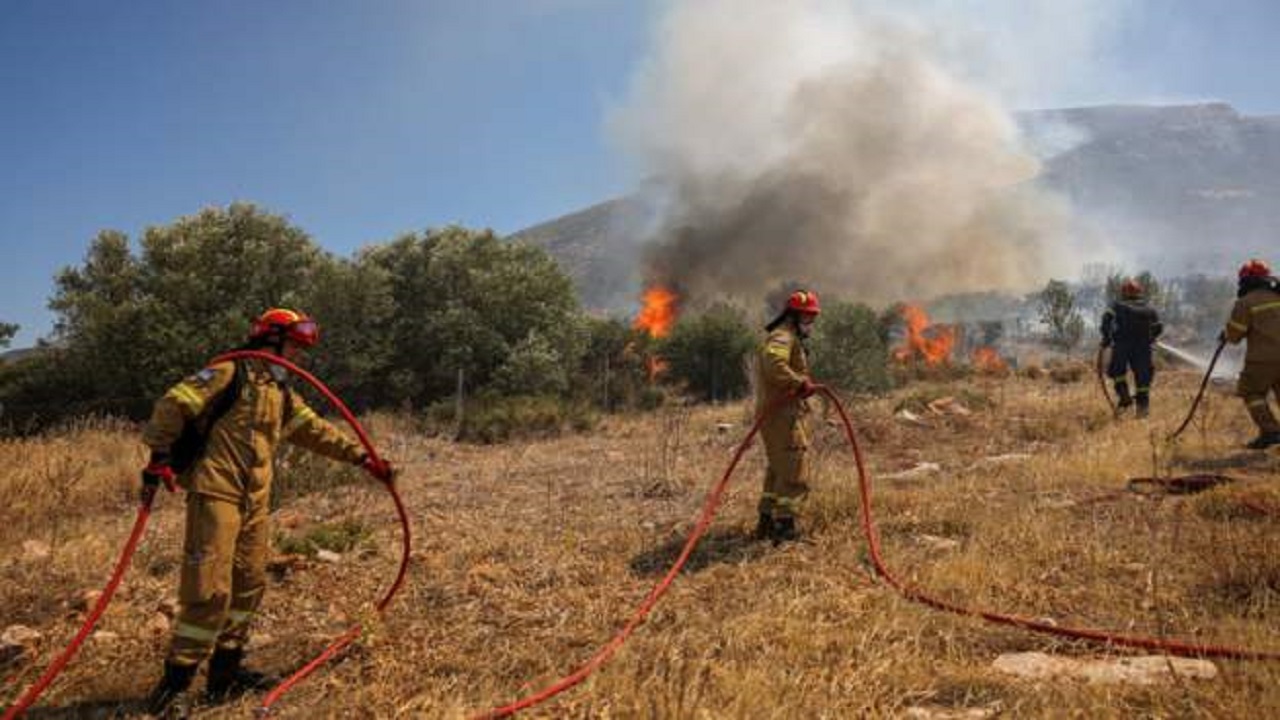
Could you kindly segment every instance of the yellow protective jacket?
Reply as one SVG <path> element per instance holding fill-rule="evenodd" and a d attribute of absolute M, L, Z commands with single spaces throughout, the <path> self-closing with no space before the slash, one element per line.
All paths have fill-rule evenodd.
<path fill-rule="evenodd" d="M 364 454 L 362 446 L 314 412 L 297 393 L 289 392 L 283 384 L 276 380 L 266 362 L 254 359 L 243 360 L 245 370 L 239 396 L 230 408 L 211 428 L 203 455 L 179 479 L 179 483 L 190 492 L 238 503 L 247 499 L 254 504 L 268 502 L 273 472 L 275 451 L 283 440 L 330 458 L 350 463 L 358 463 Z M 234 379 L 235 362 L 224 362 L 210 366 L 174 385 L 155 403 L 152 415 L 143 433 L 144 442 L 155 452 L 168 453 L 171 446 L 180 435 L 185 421 L 199 416 Z"/>
<path fill-rule="evenodd" d="M 756 416 L 776 406 L 771 417 L 762 425 L 762 432 L 767 442 L 776 437 L 780 439 L 789 436 L 792 443 L 802 447 L 808 444 L 800 419 L 808 410 L 807 403 L 797 397 L 789 401 L 779 399 L 795 394 L 809 375 L 809 368 L 805 349 L 794 329 L 785 324 L 770 332 L 760 350 L 757 361 L 757 382 Z"/>
<path fill-rule="evenodd" d="M 1246 363 L 1267 363 L 1280 362 L 1280 293 L 1266 288 L 1258 288 L 1247 293 L 1236 301 L 1225 330 L 1226 339 L 1235 344 L 1247 338 Z"/>

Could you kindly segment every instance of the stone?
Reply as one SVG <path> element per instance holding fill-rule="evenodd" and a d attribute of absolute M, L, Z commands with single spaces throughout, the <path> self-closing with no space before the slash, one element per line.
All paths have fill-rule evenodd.
<path fill-rule="evenodd" d="M 32 539 L 28 539 L 22 543 L 23 557 L 28 561 L 39 561 L 47 559 L 51 556 L 51 547 L 46 543 Z"/>
<path fill-rule="evenodd" d="M 32 653 L 43 637 L 41 633 L 27 626 L 15 624 L 7 627 L 0 635 L 0 666 L 5 666 L 18 661 Z"/>
<path fill-rule="evenodd" d="M 999 455 L 985 457 L 979 463 L 983 465 L 1000 465 L 1025 461 L 1031 459 L 1033 455 L 1026 453 L 1008 453 Z"/>
<path fill-rule="evenodd" d="M 942 468 L 939 464 L 930 462 L 919 462 L 912 468 L 902 471 L 881 476 L 881 479 L 890 480 L 904 480 L 920 478 L 940 472 Z"/>
<path fill-rule="evenodd" d="M 328 563 L 339 563 L 342 559 L 341 554 L 325 549 L 317 550 L 315 557 L 318 561 Z"/>
<path fill-rule="evenodd" d="M 71 606 L 74 610 L 81 611 L 87 611 L 94 607 L 102 595 L 102 591 L 97 589 L 90 589 L 79 592 L 71 601 Z"/>
<path fill-rule="evenodd" d="M 1086 658 L 1055 656 L 1040 652 L 1004 653 L 994 661 L 992 668 L 1000 672 L 1032 680 L 1080 680 L 1092 683 L 1109 684 L 1151 685 L 1173 682 L 1176 678 L 1199 680 L 1215 679 L 1218 674 L 1217 667 L 1209 660 L 1161 656 Z"/>
<path fill-rule="evenodd" d="M 960 542 L 954 539 L 928 534 L 920 534 L 915 536 L 916 541 L 921 545 L 935 551 L 950 551 L 960 548 Z"/>
<path fill-rule="evenodd" d="M 913 720 L 983 720 L 996 716 L 1000 709 L 999 705 L 992 706 L 971 708 L 954 708 L 939 706 L 913 706 L 906 708 L 903 717 Z"/>
<path fill-rule="evenodd" d="M 160 612 L 156 612 L 146 624 L 146 628 L 151 635 L 156 636 L 164 636 L 170 633 L 170 617 Z"/>

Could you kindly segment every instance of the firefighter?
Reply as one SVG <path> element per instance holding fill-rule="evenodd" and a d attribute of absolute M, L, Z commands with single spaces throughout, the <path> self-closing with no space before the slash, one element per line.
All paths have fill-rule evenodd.
<path fill-rule="evenodd" d="M 1118 400 L 1116 410 L 1117 417 L 1136 404 L 1136 415 L 1143 419 L 1149 414 L 1151 385 L 1154 378 L 1154 367 L 1152 359 L 1152 345 L 1162 333 L 1163 327 L 1156 311 L 1147 304 L 1144 287 L 1134 279 L 1125 279 L 1120 288 L 1121 297 L 1104 312 L 1101 324 L 1101 346 L 1113 348 L 1106 375 L 1113 380 Z M 1135 390 L 1131 396 L 1127 376 L 1129 370 L 1134 374 Z"/>
<path fill-rule="evenodd" d="M 1259 429 L 1259 435 L 1247 444 L 1247 448 L 1261 450 L 1280 443 L 1280 425 L 1268 405 L 1268 393 L 1275 393 L 1280 397 L 1280 283 L 1265 262 L 1255 259 L 1244 264 L 1239 270 L 1237 298 L 1221 339 L 1234 344 L 1247 339 L 1247 347 L 1244 367 L 1238 378 L 1237 393 L 1242 398 L 1251 417 Z"/>
<path fill-rule="evenodd" d="M 766 326 L 768 335 L 759 352 L 756 414 L 772 411 L 760 428 L 768 463 L 759 506 L 759 519 L 756 531 L 757 538 L 772 540 L 775 544 L 797 539 L 796 510 L 807 493 L 808 460 L 807 453 L 809 442 L 805 419 L 808 412 L 807 398 L 816 390 L 810 378 L 805 342 L 820 311 L 818 296 L 812 291 L 798 290 L 790 295 L 782 312 Z"/>
<path fill-rule="evenodd" d="M 287 371 L 267 361 L 248 359 L 211 365 L 170 388 L 156 403 L 142 437 L 152 452 L 142 480 L 149 485 L 179 483 L 187 492 L 185 537 L 179 587 L 179 604 L 162 678 L 147 698 L 149 712 L 166 715 L 174 701 L 186 694 L 200 663 L 208 656 L 207 699 L 216 702 L 270 682 L 266 676 L 241 666 L 249 629 L 264 592 L 269 539 L 268 512 L 275 450 L 283 440 L 335 460 L 356 464 L 382 482 L 393 482 L 393 471 L 389 463 L 371 459 L 357 442 L 320 417 L 285 382 Z M 317 344 L 319 331 L 316 322 L 298 311 L 273 307 L 254 320 L 245 349 L 265 350 L 292 361 Z M 198 427 L 201 420 L 209 422 L 202 451 L 185 471 L 174 471 L 185 428 Z"/>

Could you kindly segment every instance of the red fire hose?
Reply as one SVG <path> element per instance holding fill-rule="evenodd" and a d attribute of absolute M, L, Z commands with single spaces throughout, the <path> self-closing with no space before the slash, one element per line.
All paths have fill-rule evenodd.
<path fill-rule="evenodd" d="M 1219 343 L 1209 363 L 1197 393 L 1191 405 L 1185 418 L 1175 431 L 1167 437 L 1168 442 L 1175 440 L 1189 425 L 1204 396 L 1205 391 L 1212 376 L 1213 371 L 1226 344 L 1226 340 L 1222 339 Z"/>
<path fill-rule="evenodd" d="M 1062 627 L 1024 617 L 967 607 L 937 598 L 920 589 L 908 586 L 893 574 L 884 562 L 871 508 L 871 488 L 862 453 L 853 426 L 837 396 L 827 388 L 820 388 L 821 392 L 831 400 L 839 414 L 858 469 L 863 528 L 873 563 L 879 575 L 903 596 L 933 608 L 962 615 L 978 617 L 993 623 L 1009 625 L 1047 634 L 1099 642 L 1109 645 L 1165 651 L 1178 656 L 1217 657 L 1250 660 L 1280 660 L 1280 652 L 1255 650 L 1228 646 L 1193 643 L 1138 636 L 1123 635 L 1087 628 Z"/>
<path fill-rule="evenodd" d="M 725 472 L 708 494 L 700 514 L 678 557 L 665 575 L 651 590 L 622 629 L 594 655 L 574 672 L 541 690 L 503 706 L 486 711 L 475 716 L 474 720 L 509 717 L 522 710 L 539 704 L 579 684 L 610 659 L 644 620 L 660 598 L 664 595 L 688 560 L 696 546 L 711 524 L 732 474 L 766 418 L 790 398 L 784 396 L 759 416 L 735 451 Z"/>
<path fill-rule="evenodd" d="M 1125 647 L 1162 650 L 1179 656 L 1220 657 L 1247 660 L 1280 660 L 1280 652 L 1255 650 L 1117 634 L 1088 628 L 1061 627 L 1025 617 L 972 608 L 937 598 L 920 589 L 908 586 L 895 575 L 884 562 L 871 508 L 871 490 L 869 476 L 853 424 L 837 395 L 825 386 L 817 386 L 816 390 L 826 396 L 837 410 L 858 471 L 863 530 L 876 571 L 887 583 L 906 598 L 936 609 L 1043 633 Z M 680 572 L 713 519 L 725 489 L 743 454 L 757 433 L 765 417 L 778 408 L 779 402 L 759 417 L 735 452 L 725 472 L 709 493 L 698 518 L 680 554 L 664 577 L 656 584 L 620 631 L 577 670 L 537 692 L 503 706 L 497 707 L 474 716 L 473 720 L 485 720 L 508 717 L 522 710 L 538 705 L 579 684 L 601 667 L 621 646 L 643 621 Z"/>
<path fill-rule="evenodd" d="M 32 685 L 20 699 L 6 711 L 3 720 L 12 720 L 23 714 L 49 686 L 75 654 L 88 636 L 105 610 L 118 587 L 140 540 L 149 518 L 158 486 L 143 486 L 137 516 L 133 528 L 110 578 L 73 640 L 49 666 L 36 683 Z"/>
<path fill-rule="evenodd" d="M 13 720 L 26 711 L 50 685 L 78 650 L 106 609 L 132 559 L 151 513 L 156 487 L 147 486 L 143 489 L 137 518 L 111 577 L 82 626 L 71 642 L 45 672 L 5 714 L 2 720 Z M 365 450 L 375 462 L 381 460 L 363 427 L 346 406 L 324 383 L 290 361 L 267 352 L 251 350 L 238 350 L 218 355 L 209 364 L 245 358 L 255 358 L 281 366 L 314 387 L 339 411 L 355 433 Z M 320 655 L 269 694 L 263 705 L 264 709 L 360 635 L 360 628 L 358 624 L 342 636 Z M 401 585 L 406 575 L 410 554 L 410 524 L 402 501 L 393 483 L 385 483 L 393 499 L 403 530 L 403 543 L 401 563 L 395 581 L 375 607 L 381 614 Z"/>

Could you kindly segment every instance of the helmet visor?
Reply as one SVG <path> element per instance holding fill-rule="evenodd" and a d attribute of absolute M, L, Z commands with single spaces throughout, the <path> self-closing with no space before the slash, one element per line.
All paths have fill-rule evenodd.
<path fill-rule="evenodd" d="M 308 347 L 313 346 L 318 342 L 319 336 L 319 329 L 317 324 L 314 320 L 308 319 L 304 319 L 296 322 L 291 325 L 288 330 L 288 336 L 293 340 L 298 343 Z"/>

